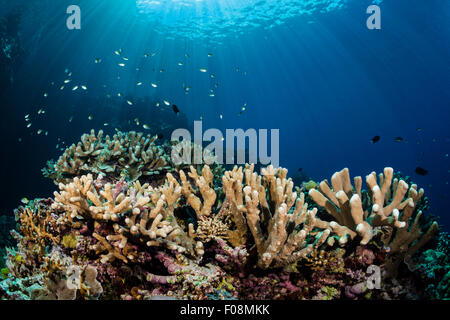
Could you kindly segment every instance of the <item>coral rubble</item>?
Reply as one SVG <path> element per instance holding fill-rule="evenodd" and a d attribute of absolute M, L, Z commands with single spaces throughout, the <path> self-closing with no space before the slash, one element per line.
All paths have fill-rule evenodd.
<path fill-rule="evenodd" d="M 366 177 L 368 191 L 362 190 L 362 178 L 356 177 L 352 186 L 348 169 L 335 173 L 331 180 L 296 188 L 286 169 L 268 166 L 259 175 L 252 164 L 225 171 L 215 165 L 175 166 L 164 148 L 156 144 L 156 139 L 136 132 L 118 133 L 111 138 L 93 130 L 76 145 L 72 145 L 46 173 L 59 186 L 52 199 L 35 199 L 14 211 L 19 227 L 12 233 L 18 247 L 6 249 L 6 265 L 0 283 L 0 298 L 7 299 L 122 299 L 128 300 L 165 299 L 385 299 L 448 298 L 448 262 L 443 252 L 448 249 L 448 243 L 427 251 L 421 250 L 438 232 L 437 222 L 423 222 L 422 204 L 424 191 L 394 176 L 393 169 L 387 168 L 377 177 L 374 172 Z M 428 270 L 429 280 L 420 282 L 417 270 Z M 433 267 L 429 263 L 440 258 L 445 267 Z M 421 290 L 420 283 L 426 283 L 436 294 Z"/>

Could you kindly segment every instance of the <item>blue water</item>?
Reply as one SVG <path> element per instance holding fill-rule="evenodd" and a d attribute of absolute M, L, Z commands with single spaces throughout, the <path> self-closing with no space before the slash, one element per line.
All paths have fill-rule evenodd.
<path fill-rule="evenodd" d="M 441 216 L 441 222 L 449 227 L 450 171 L 450 129 L 450 0 L 378 0 L 382 14 L 382 30 L 368 30 L 366 9 L 373 1 L 362 0 L 230 1 L 221 0 L 147 1 L 115 0 L 29 1 L 0 2 L 0 16 L 15 10 L 21 12 L 20 39 L 26 54 L 14 73 L 13 82 L 1 91 L 1 135 L 3 139 L 1 163 L 3 186 L 1 212 L 8 215 L 24 195 L 28 198 L 50 196 L 55 186 L 39 173 L 47 160 L 57 158 L 61 152 L 54 147 L 62 141 L 71 144 L 92 127 L 113 133 L 115 127 L 125 128 L 124 119 L 137 111 L 125 103 L 111 103 L 105 95 L 121 93 L 129 99 L 150 98 L 153 102 L 166 100 L 177 105 L 186 117 L 190 126 L 202 116 L 204 129 L 217 128 L 224 132 L 228 128 L 280 129 L 280 164 L 294 174 L 300 168 L 314 180 L 329 179 L 334 172 L 348 166 L 352 175 L 363 175 L 391 166 L 409 176 L 424 189 L 431 202 L 431 213 Z M 66 7 L 75 3 L 82 8 L 82 30 L 68 31 L 65 24 Z M 73 73 L 71 83 L 63 90 L 59 90 L 67 76 L 66 69 Z M 418 165 L 430 171 L 427 176 L 419 176 L 414 172 Z M 25 114 L 33 118 L 31 128 L 26 128 Z M 87 85 L 87 90 L 70 90 L 75 85 Z M 378 134 L 382 139 L 373 145 L 370 139 Z M 127 61 L 113 53 L 120 48 Z M 38 129 L 48 131 L 48 135 L 36 134 Z M 40 108 L 47 110 L 44 115 L 36 115 Z M 152 118 L 140 119 L 151 126 Z M 398 136 L 405 138 L 401 143 L 393 140 Z M 192 88 L 186 95 L 183 85 Z M 150 87 L 150 83 L 157 83 L 157 88 Z M 246 110 L 239 114 L 246 103 Z"/>

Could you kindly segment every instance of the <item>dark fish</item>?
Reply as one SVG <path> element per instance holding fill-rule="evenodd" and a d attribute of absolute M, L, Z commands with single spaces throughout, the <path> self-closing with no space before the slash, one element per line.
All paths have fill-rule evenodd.
<path fill-rule="evenodd" d="M 374 136 L 371 140 L 372 143 L 374 144 L 378 142 L 378 140 L 379 142 L 381 137 L 379 136 Z"/>
<path fill-rule="evenodd" d="M 403 140 L 403 138 L 401 137 L 397 137 L 393 140 L 396 142 L 402 142 Z"/>
<path fill-rule="evenodd" d="M 421 167 L 417 167 L 415 170 L 416 174 L 424 176 L 428 174 L 428 170 L 425 169 Z"/>
<path fill-rule="evenodd" d="M 173 110 L 177 115 L 180 111 L 176 105 L 172 105 Z"/>
<path fill-rule="evenodd" d="M 165 135 L 161 134 L 156 135 L 159 137 L 157 138 L 161 140 L 165 137 L 163 136 Z"/>
<path fill-rule="evenodd" d="M 304 168 L 298 168 L 298 172 L 301 172 L 303 169 Z"/>

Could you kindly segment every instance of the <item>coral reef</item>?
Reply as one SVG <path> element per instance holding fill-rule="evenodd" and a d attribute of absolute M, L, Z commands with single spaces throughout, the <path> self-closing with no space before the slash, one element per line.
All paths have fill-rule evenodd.
<path fill-rule="evenodd" d="M 134 181 L 143 175 L 148 177 L 160 175 L 171 168 L 169 158 L 165 154 L 161 147 L 155 144 L 157 136 L 146 136 L 142 133 L 131 132 L 127 133 L 117 132 L 112 138 L 108 136 L 103 137 L 103 131 L 101 130 L 96 134 L 93 129 L 90 134 L 86 134 L 81 137 L 81 141 L 76 145 L 71 145 L 55 163 L 49 162 L 47 168 L 43 169 L 43 174 L 58 183 L 70 181 L 72 178 L 81 176 L 89 173 L 96 174 L 103 174 L 113 180 L 123 176 L 130 181 Z"/>
<path fill-rule="evenodd" d="M 296 188 L 286 169 L 269 166 L 257 173 L 253 164 L 224 171 L 212 161 L 212 165 L 178 166 L 173 164 L 165 148 L 156 145 L 154 138 L 138 133 L 118 133 L 111 139 L 93 131 L 65 152 L 48 176 L 53 178 L 59 189 L 50 199 L 36 199 L 18 208 L 15 213 L 19 228 L 12 232 L 18 247 L 6 249 L 6 265 L 0 283 L 0 299 L 121 299 L 128 300 L 173 299 L 387 299 L 448 298 L 447 241 L 443 237 L 436 248 L 431 248 L 438 228 L 434 221 L 423 219 L 423 190 L 394 176 L 392 168 L 386 168 L 377 183 L 375 172 L 366 177 L 368 191 L 362 190 L 362 179 L 358 176 L 352 186 L 347 168 L 333 175 L 331 182 L 312 183 Z M 427 280 L 421 279 L 416 270 L 427 270 Z M 435 260 L 441 260 L 441 267 L 432 267 Z M 421 290 L 423 282 L 428 285 L 427 293 Z"/>
<path fill-rule="evenodd" d="M 311 189 L 308 194 L 317 204 L 322 207 L 333 217 L 334 221 L 330 223 L 330 227 L 339 237 L 339 242 L 343 244 L 359 235 L 361 244 L 365 245 L 378 233 L 382 234 L 384 247 L 389 248 L 389 257 L 386 263 L 386 268 L 389 275 L 395 275 L 400 262 L 408 259 L 438 232 L 438 224 L 434 221 L 425 232 L 420 229 L 419 222 L 422 212 L 414 210 L 424 193 L 423 189 L 417 190 L 417 185 L 414 184 L 410 186 L 402 179 L 393 178 L 394 172 L 393 168 L 385 168 L 383 174 L 378 175 L 379 183 L 377 183 L 377 174 L 373 172 L 365 178 L 369 189 L 366 193 L 362 191 L 362 177 L 354 177 L 354 188 L 351 184 L 349 170 L 346 168 L 334 174 L 331 179 L 331 186 L 326 179 L 320 183 L 319 190 Z"/>

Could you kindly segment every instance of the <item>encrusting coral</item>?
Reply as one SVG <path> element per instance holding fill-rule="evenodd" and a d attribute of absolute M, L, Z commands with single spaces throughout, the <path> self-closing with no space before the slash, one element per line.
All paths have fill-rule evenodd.
<path fill-rule="evenodd" d="M 154 138 L 138 133 L 117 133 L 113 138 L 92 132 L 79 143 L 69 148 L 59 160 L 51 176 L 59 188 L 52 199 L 37 199 L 15 210 L 19 229 L 11 232 L 18 243 L 17 248 L 7 248 L 6 262 L 7 272 L 2 272 L 4 280 L 0 281 L 0 297 L 6 299 L 193 299 L 369 299 L 410 297 L 417 292 L 409 277 L 403 277 L 402 261 L 412 267 L 414 254 L 435 235 L 438 225 L 434 222 L 423 232 L 422 206 L 423 190 L 393 176 L 393 170 L 387 167 L 377 181 L 375 172 L 366 177 L 368 191 L 362 190 L 362 179 L 358 176 L 351 185 L 348 168 L 333 175 L 330 184 L 325 180 L 305 194 L 288 178 L 286 169 L 269 166 L 256 174 L 253 164 L 224 171 L 216 165 L 174 166 L 164 150 L 156 145 Z M 393 278 L 377 289 L 368 289 L 366 269 L 370 266 L 379 266 L 385 279 Z M 308 203 L 310 198 L 317 204 Z"/>

